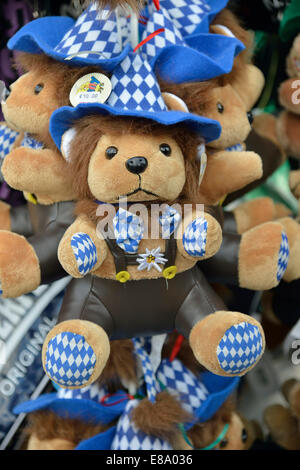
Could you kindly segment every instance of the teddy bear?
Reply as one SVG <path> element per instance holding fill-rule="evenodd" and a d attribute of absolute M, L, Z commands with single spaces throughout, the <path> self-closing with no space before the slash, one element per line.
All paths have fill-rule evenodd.
<path fill-rule="evenodd" d="M 299 421 L 300 415 L 299 411 L 300 395 L 300 389 L 299 382 L 295 379 L 291 379 L 282 384 L 282 392 L 286 401 L 287 401 L 288 407 L 278 404 L 270 405 L 264 412 L 264 421 L 270 433 L 271 438 L 282 448 L 286 450 L 300 450 L 300 434 Z"/>
<path fill-rule="evenodd" d="M 218 224 L 207 212 L 202 219 L 194 213 L 182 218 L 167 205 L 160 222 L 166 242 L 158 235 L 158 241 L 144 238 L 144 221 L 121 207 L 111 223 L 101 219 L 96 231 L 97 213 L 107 210 L 107 203 L 116 204 L 120 195 L 126 196 L 130 203 L 160 200 L 165 201 L 193 201 L 198 191 L 196 171 L 190 167 L 199 144 L 198 135 L 208 140 L 219 132 L 219 125 L 214 121 L 187 113 L 185 104 L 178 112 L 180 100 L 176 99 L 178 111 L 168 111 L 150 66 L 144 59 L 142 69 L 141 56 L 131 54 L 119 65 L 111 78 L 113 90 L 107 104 L 79 104 L 76 108 L 64 107 L 53 114 L 50 124 L 52 136 L 69 163 L 69 171 L 75 175 L 79 201 L 76 221 L 65 233 L 58 250 L 60 262 L 73 277 L 78 278 L 68 290 L 58 324 L 49 334 L 43 347 L 43 362 L 46 373 L 63 387 L 79 387 L 92 382 L 100 375 L 109 354 L 109 339 L 159 333 L 176 326 L 189 340 L 197 359 L 208 369 L 220 374 L 231 375 L 232 371 L 222 369 L 214 353 L 205 359 L 206 341 L 210 336 L 210 350 L 213 343 L 217 346 L 227 330 L 241 323 L 247 328 L 255 329 L 251 338 L 259 343 L 257 359 L 261 354 L 264 342 L 260 327 L 253 319 L 238 313 L 225 312 L 211 305 L 203 306 L 202 312 L 206 311 L 208 316 L 197 322 L 194 309 L 190 309 L 189 297 L 184 301 L 185 296 L 181 288 L 187 283 L 189 291 L 195 283 L 190 276 L 198 278 L 196 291 L 202 291 L 199 270 L 195 269 L 196 259 L 212 256 L 220 248 L 221 232 Z M 68 359 L 61 368 L 56 362 L 57 350 L 66 357 L 62 349 L 72 338 L 84 342 L 89 360 L 82 373 L 68 370 Z M 132 93 L 131 97 L 138 97 L 145 81 L 152 83 L 151 96 L 157 98 L 150 103 L 157 112 L 149 111 L 149 101 L 143 100 L 138 106 L 134 98 L 123 103 L 122 96 L 124 75 Z M 149 312 L 140 317 L 137 312 L 146 294 L 154 286 L 151 297 L 155 304 L 145 304 Z M 187 128 L 181 133 L 181 127 L 185 121 L 198 123 L 196 135 L 192 132 L 187 140 Z M 89 296 L 91 282 L 100 293 L 99 301 Z M 107 303 L 108 299 L 130 309 L 116 316 L 119 306 Z M 206 241 L 204 246 L 196 248 L 201 239 L 193 232 L 202 234 Z M 171 235 L 182 227 L 183 234 L 176 240 Z M 249 370 L 239 363 L 240 370 L 232 373 L 242 374 Z M 162 125 L 173 118 L 178 125 Z M 143 70 L 145 77 L 136 78 L 139 70 Z M 171 228 L 163 227 L 168 220 L 172 220 Z M 201 306 L 204 298 L 195 293 Z M 101 163 L 107 168 L 98 173 Z M 157 164 L 160 169 L 159 175 L 154 172 Z M 196 235 L 196 245 L 194 250 L 192 241 Z M 180 304 L 180 313 L 176 321 L 177 309 Z M 74 309 L 81 310 L 79 319 Z M 83 163 L 82 141 L 85 147 Z M 169 280 L 167 290 L 164 277 Z M 100 117 L 93 115 L 100 110 Z M 108 224 L 108 235 L 104 230 Z M 60 376 L 65 367 L 67 372 Z M 149 215 L 147 210 L 145 222 Z M 172 297 L 171 310 L 169 304 Z"/>

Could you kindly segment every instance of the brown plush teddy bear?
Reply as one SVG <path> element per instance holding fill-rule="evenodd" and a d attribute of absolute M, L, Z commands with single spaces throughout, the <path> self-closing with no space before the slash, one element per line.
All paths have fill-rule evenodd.
<path fill-rule="evenodd" d="M 60 64 L 44 54 L 24 54 L 18 54 L 17 63 L 25 72 L 11 87 L 10 92 L 2 103 L 2 109 L 7 123 L 21 134 L 11 151 L 5 158 L 2 169 L 6 181 L 11 187 L 23 191 L 29 202 L 25 207 L 12 208 L 5 203 L 1 203 L 0 212 L 0 275 L 3 297 L 14 297 L 35 289 L 42 283 L 47 283 L 66 275 L 57 258 L 57 248 L 59 241 L 68 225 L 74 220 L 74 193 L 67 169 L 67 164 L 54 144 L 49 133 L 49 119 L 54 110 L 61 106 L 69 104 L 69 96 L 72 86 L 79 76 L 96 71 L 101 72 L 98 67 L 71 67 L 66 64 Z M 18 256 L 22 251 L 22 259 Z"/>
<path fill-rule="evenodd" d="M 271 405 L 264 411 L 264 420 L 269 430 L 271 436 L 274 441 L 283 448 L 287 450 L 300 450 L 300 428 L 299 424 L 300 416 L 300 384 L 296 379 L 291 379 L 284 383 L 282 387 L 282 392 L 288 404 L 288 407 L 278 404 Z"/>
<path fill-rule="evenodd" d="M 137 112 L 123 107 L 118 98 L 118 82 L 123 79 L 123 62 L 112 79 L 116 90 L 111 96 L 118 104 L 117 110 L 111 105 L 97 105 L 94 112 L 103 107 L 105 114 L 122 114 L 118 117 L 88 116 L 91 106 L 83 103 L 76 108 L 64 108 L 54 113 L 51 124 L 52 133 L 58 145 L 62 139 L 62 151 L 69 164 L 69 170 L 75 180 L 80 202 L 77 209 L 78 217 L 66 233 L 59 246 L 59 259 L 63 266 L 73 277 L 79 278 L 93 272 L 82 280 L 74 281 L 65 298 L 58 324 L 49 334 L 43 347 L 43 362 L 47 375 L 64 387 L 74 388 L 93 382 L 100 375 L 109 354 L 109 337 L 116 338 L 153 334 L 176 328 L 186 336 L 198 361 L 210 370 L 221 375 L 241 375 L 250 369 L 239 361 L 238 369 L 227 367 L 227 359 L 222 366 L 219 360 L 222 355 L 220 343 L 222 337 L 227 342 L 227 334 L 239 325 L 252 331 L 248 338 L 263 345 L 260 327 L 254 320 L 240 313 L 226 312 L 205 300 L 209 291 L 195 265 L 197 259 L 211 256 L 218 250 L 221 239 L 219 226 L 209 214 L 199 218 L 194 211 L 187 217 L 179 217 L 167 207 L 160 222 L 164 226 L 165 217 L 173 219 L 172 234 L 177 219 L 177 229 L 184 233 L 177 240 L 160 237 L 144 239 L 141 220 L 121 206 L 117 214 L 101 228 L 101 220 L 94 214 L 104 203 L 117 204 L 120 196 L 126 195 L 129 203 L 145 202 L 148 208 L 151 201 L 179 202 L 181 206 L 186 202 L 193 203 L 198 197 L 198 176 L 195 170 L 195 157 L 199 143 L 198 136 L 181 125 L 161 125 L 161 120 L 173 116 L 172 112 L 183 120 L 203 119 L 186 113 L 186 105 L 182 105 L 182 111 L 167 111 L 152 75 L 153 93 L 157 94 L 158 111 L 153 116 L 147 111 L 139 112 L 140 120 L 134 119 Z M 90 366 L 81 365 L 77 371 L 68 369 L 68 343 L 84 342 Z M 126 62 L 126 78 L 136 77 L 136 63 L 142 59 L 129 56 Z M 57 362 L 57 352 L 67 357 L 61 368 Z M 150 293 L 152 303 L 143 301 Z M 149 223 L 150 214 L 147 209 L 145 221 Z M 103 231 L 107 223 L 109 231 L 105 236 Z M 159 120 L 159 124 L 146 120 L 151 116 L 152 121 Z M 198 310 L 200 304 L 202 313 L 200 321 Z M 167 290 L 164 278 L 169 278 Z M 204 249 L 202 241 L 203 235 L 206 240 Z M 119 282 L 127 281 L 124 288 Z M 194 295 L 198 306 L 195 310 Z M 140 315 L 141 304 L 144 314 Z"/>

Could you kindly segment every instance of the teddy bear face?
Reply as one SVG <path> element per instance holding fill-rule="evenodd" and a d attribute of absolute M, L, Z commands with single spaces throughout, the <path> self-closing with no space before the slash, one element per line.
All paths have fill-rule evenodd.
<path fill-rule="evenodd" d="M 34 135 L 47 135 L 49 123 L 49 119 L 52 113 L 57 107 L 57 83 L 49 78 L 46 73 L 37 69 L 33 69 L 23 75 L 15 82 L 11 86 L 11 92 L 4 103 L 2 101 L 2 110 L 6 121 L 12 128 L 21 132 L 27 132 Z"/>
<path fill-rule="evenodd" d="M 172 138 L 161 135 L 154 136 L 150 135 L 146 136 L 133 134 L 129 135 L 105 134 L 100 139 L 90 159 L 88 169 L 88 183 L 90 191 L 95 198 L 101 201 L 114 203 L 118 201 L 120 197 L 125 197 L 132 202 L 158 200 L 173 200 L 178 197 L 185 183 L 185 167 L 183 154 L 178 144 Z"/>
<path fill-rule="evenodd" d="M 251 115 L 246 108 L 242 100 L 233 88 L 233 87 L 229 85 L 215 88 L 211 92 L 212 95 L 204 115 L 212 119 L 219 121 L 222 127 L 222 132 L 220 138 L 210 143 L 209 147 L 216 149 L 224 149 L 245 141 L 251 130 Z"/>

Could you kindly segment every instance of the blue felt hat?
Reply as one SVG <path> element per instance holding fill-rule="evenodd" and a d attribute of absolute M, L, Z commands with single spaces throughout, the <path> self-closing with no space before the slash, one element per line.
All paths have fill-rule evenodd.
<path fill-rule="evenodd" d="M 219 34 L 201 33 L 185 36 L 181 35 L 184 28 L 178 29 L 175 15 L 175 21 L 171 15 L 172 9 L 168 10 L 161 7 L 159 11 L 154 9 L 152 13 L 149 17 L 142 36 L 140 52 L 146 56 L 150 64 L 161 79 L 174 83 L 181 83 L 193 81 L 204 81 L 222 75 L 229 73 L 232 69 L 235 56 L 241 52 L 245 47 L 242 42 L 233 36 L 227 36 Z M 174 0 L 167 0 L 171 3 L 175 3 Z M 199 16 L 194 13 L 195 19 Z M 180 12 L 180 7 L 176 9 Z"/>
<path fill-rule="evenodd" d="M 62 418 L 79 419 L 88 423 L 97 424 L 108 424 L 121 415 L 124 411 L 127 403 L 129 399 L 127 394 L 122 391 L 115 393 L 105 400 L 105 404 L 101 402 L 107 392 L 104 388 L 99 388 L 96 383 L 81 389 L 74 389 L 70 390 L 64 389 L 59 389 L 57 393 L 51 393 L 42 395 L 36 399 L 24 402 L 16 406 L 13 411 L 15 414 L 26 413 L 31 413 L 40 410 L 48 410 L 55 413 Z"/>
<path fill-rule="evenodd" d="M 151 67 L 147 61 L 137 54 L 130 53 L 115 70 L 111 78 L 112 91 L 106 103 L 91 103 L 87 102 L 78 104 L 75 108 L 69 106 L 60 108 L 54 112 L 50 120 L 50 132 L 58 148 L 60 148 L 62 135 L 71 127 L 75 121 L 85 116 L 93 114 L 136 117 L 148 119 L 163 125 L 170 125 L 183 123 L 193 129 L 198 133 L 207 141 L 215 140 L 219 137 L 221 130 L 221 126 L 217 121 L 182 111 L 168 111 L 167 107 L 163 99 L 157 80 Z"/>
<path fill-rule="evenodd" d="M 129 44 L 124 47 L 119 42 L 116 13 L 104 8 L 100 13 L 95 3 L 91 3 L 89 7 L 82 13 L 76 21 L 67 17 L 46 17 L 37 19 L 23 26 L 9 41 L 7 46 L 11 49 L 36 54 L 43 53 L 59 61 L 66 61 L 71 65 L 81 66 L 92 65 L 101 67 L 105 70 L 109 71 L 113 70 L 116 65 L 122 61 L 127 54 L 130 48 Z"/>

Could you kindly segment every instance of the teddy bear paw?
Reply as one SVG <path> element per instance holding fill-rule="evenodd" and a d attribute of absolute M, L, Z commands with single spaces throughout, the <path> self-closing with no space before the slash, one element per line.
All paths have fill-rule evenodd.
<path fill-rule="evenodd" d="M 191 222 L 189 224 L 184 231 L 182 239 L 182 245 L 185 253 L 191 257 L 204 259 L 212 256 L 219 250 L 222 239 L 222 231 L 220 226 L 216 219 L 209 214 L 205 214 L 205 216 L 198 217 Z"/>
<path fill-rule="evenodd" d="M 88 234 L 82 232 L 78 232 L 72 236 L 71 241 L 71 246 L 75 257 L 76 263 L 76 268 L 81 275 L 83 276 L 87 274 L 92 271 L 97 262 L 97 250 L 95 245 Z"/>
<path fill-rule="evenodd" d="M 89 322 L 78 320 L 70 320 L 62 323 L 53 328 L 47 337 L 43 347 L 43 366 L 46 373 L 50 379 L 63 388 L 82 388 L 94 382 L 100 375 L 106 363 L 109 353 L 109 343 L 107 335 L 102 328 Z"/>
<path fill-rule="evenodd" d="M 263 331 L 259 323 L 249 316 L 236 312 L 220 311 L 210 315 L 197 323 L 193 328 L 190 335 L 190 344 L 196 358 L 201 364 L 209 370 L 217 375 L 226 376 L 242 376 L 252 368 L 259 360 L 263 354 L 265 341 Z"/>

